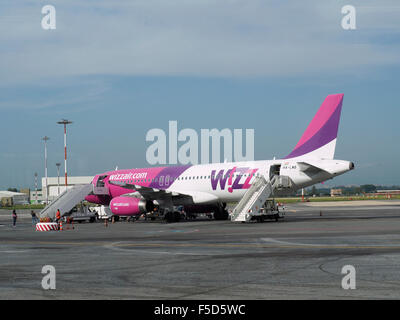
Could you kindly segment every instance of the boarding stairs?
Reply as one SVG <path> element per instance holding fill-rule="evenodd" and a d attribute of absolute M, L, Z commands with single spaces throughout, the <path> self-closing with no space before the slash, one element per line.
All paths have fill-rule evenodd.
<path fill-rule="evenodd" d="M 262 215 L 261 211 L 269 197 L 273 196 L 274 190 L 281 190 L 293 187 L 292 186 L 292 182 L 290 178 L 286 176 L 282 176 L 274 175 L 270 180 L 266 180 L 264 176 L 256 176 L 254 181 L 243 197 L 232 211 L 231 221 L 238 222 L 247 222 L 251 220 L 253 216 Z"/>
<path fill-rule="evenodd" d="M 86 184 L 84 185 L 76 185 L 71 188 L 67 189 L 62 193 L 54 200 L 43 209 L 40 213 L 40 218 L 48 217 L 54 220 L 58 209 L 60 210 L 61 217 L 68 213 L 79 203 L 84 200 L 87 195 L 91 192 L 93 192 L 93 184 Z"/>

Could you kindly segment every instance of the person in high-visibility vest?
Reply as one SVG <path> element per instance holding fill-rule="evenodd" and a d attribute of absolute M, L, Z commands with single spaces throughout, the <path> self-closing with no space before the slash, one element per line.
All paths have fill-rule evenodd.
<path fill-rule="evenodd" d="M 56 222 L 60 222 L 59 221 L 61 218 L 60 210 L 58 209 L 57 208 L 56 217 Z"/>

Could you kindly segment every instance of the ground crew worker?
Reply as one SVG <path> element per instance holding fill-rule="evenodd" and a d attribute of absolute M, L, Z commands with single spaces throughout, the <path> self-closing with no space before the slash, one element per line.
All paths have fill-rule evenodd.
<path fill-rule="evenodd" d="M 60 210 L 58 209 L 57 208 L 56 217 L 56 221 L 59 222 L 57 221 L 61 219 L 61 217 Z"/>
<path fill-rule="evenodd" d="M 59 225 L 59 221 L 61 220 L 61 216 L 60 211 L 61 210 L 57 209 L 56 216 L 56 221 Z"/>

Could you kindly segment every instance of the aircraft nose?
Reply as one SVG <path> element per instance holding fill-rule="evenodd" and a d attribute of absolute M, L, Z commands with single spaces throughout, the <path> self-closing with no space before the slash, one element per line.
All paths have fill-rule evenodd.
<path fill-rule="evenodd" d="M 353 170 L 355 166 L 353 162 L 350 162 L 349 167 L 350 170 Z"/>

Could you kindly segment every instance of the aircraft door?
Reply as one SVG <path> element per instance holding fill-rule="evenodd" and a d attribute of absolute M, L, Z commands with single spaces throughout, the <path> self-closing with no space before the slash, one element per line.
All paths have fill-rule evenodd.
<path fill-rule="evenodd" d="M 104 179 L 108 176 L 106 175 L 101 175 L 103 176 L 99 176 L 96 182 L 96 187 L 103 187 L 105 186 Z"/>
<path fill-rule="evenodd" d="M 281 164 L 277 164 L 275 165 L 271 165 L 270 167 L 269 174 L 269 178 L 272 179 L 273 177 L 273 176 L 277 175 L 279 176 L 280 174 Z"/>

